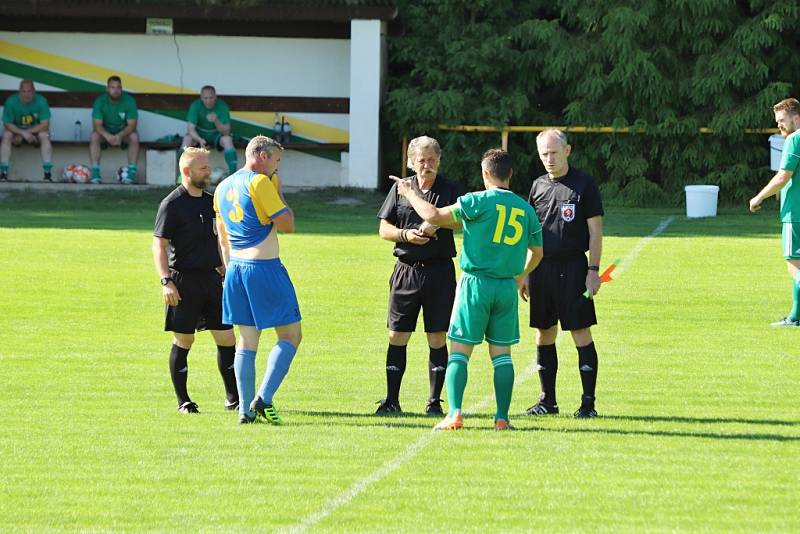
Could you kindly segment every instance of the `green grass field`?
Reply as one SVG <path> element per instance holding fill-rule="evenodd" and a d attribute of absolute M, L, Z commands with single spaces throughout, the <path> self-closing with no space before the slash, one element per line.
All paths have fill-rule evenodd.
<path fill-rule="evenodd" d="M 303 316 L 304 342 L 276 401 L 286 426 L 236 425 L 236 415 L 223 411 L 223 391 L 209 334 L 200 334 L 190 356 L 190 392 L 203 414 L 189 417 L 177 413 L 167 367 L 170 336 L 164 332 L 160 290 L 150 254 L 152 220 L 163 191 L 112 192 L 92 194 L 8 193 L 0 200 L 0 485 L 0 531 L 171 532 L 342 531 L 376 532 L 513 531 L 797 532 L 800 528 L 800 413 L 797 392 L 800 373 L 800 330 L 770 328 L 790 306 L 789 280 L 780 251 L 779 224 L 772 205 L 757 215 L 726 209 L 715 219 L 689 220 L 677 212 L 607 208 L 604 264 L 622 258 L 619 280 L 603 288 L 597 300 L 600 324 L 593 330 L 600 357 L 597 420 L 573 420 L 580 394 L 576 352 L 568 335 L 560 337 L 559 417 L 531 420 L 520 415 L 538 393 L 532 330 L 527 328 L 527 309 L 522 306 L 523 342 L 513 350 L 518 377 L 511 411 L 517 433 L 492 432 L 491 367 L 485 347 L 475 350 L 465 402 L 470 415 L 462 433 L 431 433 L 434 421 L 422 415 L 427 392 L 427 348 L 421 333 L 412 337 L 401 402 L 408 415 L 390 420 L 370 415 L 384 393 L 385 319 L 392 246 L 378 238 L 375 214 L 383 197 L 376 194 L 330 191 L 287 195 L 296 212 L 298 233 L 281 237 L 282 257 L 296 286 Z M 329 202 L 343 195 L 359 197 L 361 207 L 342 207 Z M 661 222 L 675 218 L 657 238 L 645 240 Z M 266 351 L 261 349 L 257 368 L 263 373 Z"/>

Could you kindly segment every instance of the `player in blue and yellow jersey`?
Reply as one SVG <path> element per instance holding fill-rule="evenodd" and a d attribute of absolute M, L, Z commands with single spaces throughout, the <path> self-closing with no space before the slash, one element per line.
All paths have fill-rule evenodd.
<path fill-rule="evenodd" d="M 276 172 L 281 158 L 282 146 L 266 136 L 256 136 L 248 144 L 245 151 L 246 162 L 244 167 L 224 180 L 215 191 L 214 206 L 223 258 L 227 268 L 223 291 L 223 322 L 238 325 L 240 334 L 234 361 L 234 366 L 239 394 L 240 424 L 255 422 L 257 415 L 274 425 L 283 423 L 273 405 L 273 397 L 288 371 L 301 339 L 301 317 L 295 291 L 285 268 L 279 258 L 278 231 L 289 233 L 294 232 L 294 214 L 284 202 Z M 270 352 L 265 376 L 257 395 L 255 389 L 255 360 L 262 329 L 275 328 L 278 340 Z"/>
<path fill-rule="evenodd" d="M 541 227 L 535 212 L 529 204 L 508 189 L 512 171 L 511 157 L 505 150 L 491 149 L 484 154 L 481 165 L 485 190 L 460 196 L 454 205 L 438 208 L 424 200 L 410 182 L 394 177 L 398 193 L 407 198 L 417 213 L 430 224 L 451 227 L 460 222 L 464 230 L 463 247 L 460 262 L 463 273 L 459 283 L 448 335 L 452 345 L 445 378 L 449 409 L 448 416 L 433 428 L 441 430 L 457 430 L 463 426 L 462 403 L 467 380 L 467 364 L 475 346 L 487 340 L 494 371 L 494 384 L 497 407 L 494 426 L 498 430 L 510 430 L 508 414 L 514 382 L 514 371 L 510 347 L 519 342 L 518 293 L 526 299 L 523 282 L 542 258 Z"/>
<path fill-rule="evenodd" d="M 776 123 L 785 140 L 783 148 L 780 169 L 769 182 L 749 203 L 751 213 L 759 210 L 763 201 L 774 195 L 780 195 L 780 214 L 782 225 L 783 255 L 786 260 L 789 274 L 792 278 L 793 305 L 788 315 L 779 321 L 772 323 L 773 326 L 800 326 L 800 183 L 794 184 L 794 176 L 800 166 L 800 101 L 790 97 L 773 106 Z"/>

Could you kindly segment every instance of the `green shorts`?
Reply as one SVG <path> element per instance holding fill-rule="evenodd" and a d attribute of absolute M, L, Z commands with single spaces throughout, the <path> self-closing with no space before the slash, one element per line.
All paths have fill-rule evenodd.
<path fill-rule="evenodd" d="M 468 273 L 463 273 L 457 289 L 448 335 L 451 340 L 470 345 L 479 345 L 484 339 L 492 345 L 509 346 L 518 343 L 520 338 L 518 310 L 518 296 L 516 282 L 511 278 L 498 279 L 475 276 Z"/>
<path fill-rule="evenodd" d="M 199 136 L 207 143 L 209 147 L 214 148 L 221 151 L 222 147 L 220 144 L 220 140 L 222 135 L 219 131 L 215 130 L 211 131 L 196 129 Z"/>
<path fill-rule="evenodd" d="M 118 128 L 107 126 L 104 123 L 103 126 L 109 134 L 115 135 L 124 130 L 126 126 L 118 127 Z M 123 150 L 127 150 L 128 146 L 127 140 L 122 140 L 119 146 L 119 148 Z M 104 150 L 111 146 L 101 137 L 101 149 Z"/>
<path fill-rule="evenodd" d="M 794 222 L 790 223 L 783 223 L 782 228 L 782 238 L 783 254 L 785 259 L 800 259 L 800 222 Z"/>

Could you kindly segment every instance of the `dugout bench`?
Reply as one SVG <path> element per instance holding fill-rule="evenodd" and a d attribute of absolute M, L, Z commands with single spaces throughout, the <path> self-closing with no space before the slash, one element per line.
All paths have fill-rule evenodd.
<path fill-rule="evenodd" d="M 314 113 L 349 114 L 349 98 L 342 98 L 217 95 L 230 106 L 232 114 L 243 112 Z M 137 182 L 164 185 L 174 184 L 177 173 L 177 150 L 180 146 L 180 141 L 166 142 L 151 140 L 141 140 L 139 152 Z M 148 93 L 130 93 L 136 100 L 139 111 L 149 111 L 184 122 L 186 114 L 192 102 L 199 98 L 198 94 Z M 82 139 L 78 141 L 64 139 L 64 135 L 52 136 L 53 152 L 53 175 L 55 182 L 60 179 L 63 167 L 71 163 L 88 163 L 88 150 L 91 121 L 89 112 L 82 124 Z M 11 181 L 42 181 L 41 160 L 38 147 L 24 145 L 12 149 Z M 36 91 L 47 99 L 51 110 L 58 108 L 83 108 L 90 111 L 99 92 L 78 92 Z M 101 173 L 105 183 L 114 183 L 114 175 L 117 168 L 127 163 L 126 151 L 110 148 L 103 151 L 101 162 Z M 283 144 L 284 149 L 314 154 L 324 151 L 331 154 L 349 151 L 349 143 L 318 143 L 301 141 Z M 212 166 L 225 168 L 221 155 L 212 149 Z M 234 143 L 238 151 L 240 166 L 244 161 L 243 149 L 246 143 L 238 140 Z M 4 102 L 11 95 L 18 91 L 0 90 L 0 102 Z M 180 134 L 181 139 L 185 132 L 183 125 L 178 132 L 166 131 L 162 135 Z M 272 137 L 273 130 L 267 126 L 258 132 Z M 142 120 L 140 116 L 140 137 Z M 60 131 L 66 131 L 63 124 Z M 72 133 L 71 125 L 66 125 Z"/>

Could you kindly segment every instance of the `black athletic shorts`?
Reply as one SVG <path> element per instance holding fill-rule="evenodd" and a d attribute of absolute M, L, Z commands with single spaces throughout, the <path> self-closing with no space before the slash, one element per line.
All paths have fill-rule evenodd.
<path fill-rule="evenodd" d="M 529 277 L 530 309 L 530 327 L 545 329 L 553 327 L 560 320 L 562 330 L 579 330 L 597 324 L 594 301 L 583 296 L 586 289 L 585 282 L 588 264 L 585 255 L 574 259 L 542 261 Z"/>
<path fill-rule="evenodd" d="M 172 271 L 171 275 L 180 295 L 181 299 L 177 306 L 166 306 L 165 331 L 187 334 L 192 334 L 200 330 L 228 330 L 233 327 L 222 323 L 222 277 L 215 271 L 205 272 L 187 271 L 180 272 Z"/>
<path fill-rule="evenodd" d="M 411 332 L 415 331 L 420 308 L 422 309 L 425 332 L 444 332 L 448 330 L 456 288 L 455 269 L 452 259 L 427 262 L 423 261 L 408 263 L 398 260 L 390 279 L 389 307 L 387 325 L 389 330 L 400 332 Z"/>

